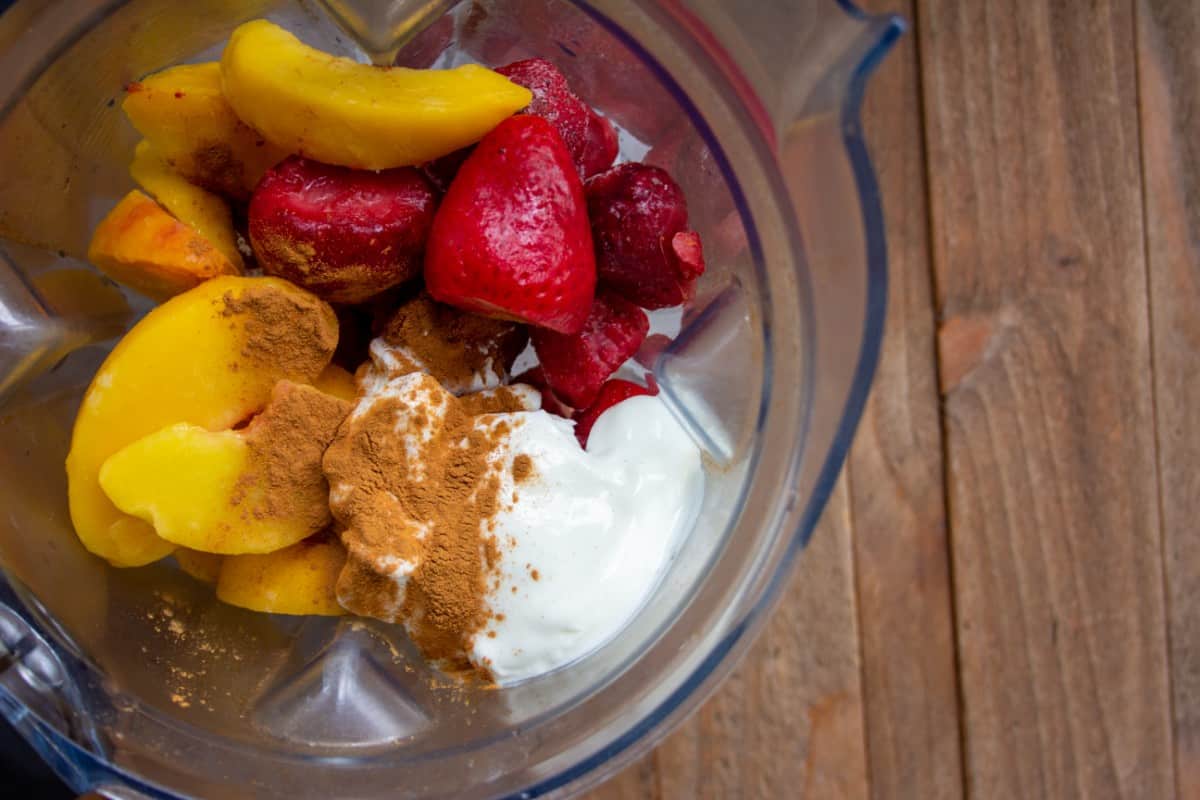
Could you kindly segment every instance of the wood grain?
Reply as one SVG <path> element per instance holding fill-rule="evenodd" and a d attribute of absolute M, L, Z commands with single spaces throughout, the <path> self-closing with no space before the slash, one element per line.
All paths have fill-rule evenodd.
<path fill-rule="evenodd" d="M 635 800 L 687 798 L 714 800 L 785 797 L 806 800 L 867 798 L 868 792 L 848 503 L 844 479 L 836 488 L 819 525 L 777 609 L 758 640 L 732 675 L 698 712 L 651 753 L 587 796 L 593 800 Z"/>
<path fill-rule="evenodd" d="M 968 790 L 974 797 L 1174 797 L 1160 530 L 1156 483 L 1134 46 L 1133 3 L 1097 2 L 919 0 L 918 9 L 934 260 L 939 308 L 945 320 L 939 332 L 944 398 L 949 500 Z"/>
<path fill-rule="evenodd" d="M 1200 439 L 1196 433 L 1200 428 L 1200 305 L 1200 56 L 1200 6 L 1186 0 L 1142 0 L 1137 4 L 1138 58 L 1147 251 L 1153 343 L 1159 465 L 1173 693 L 1175 752 L 1179 797 L 1200 798 L 1200 538 L 1196 534 L 1196 521 L 1200 516 Z"/>
<path fill-rule="evenodd" d="M 925 167 L 915 35 L 904 38 L 870 83 L 862 116 L 882 194 L 888 243 L 890 284 L 887 326 L 875 384 L 847 464 L 850 480 L 871 796 L 878 798 L 954 798 L 963 795 L 953 625 L 945 508 L 926 200 Z M 865 4 L 867 11 L 899 13 L 912 20 L 911 2 L 878 1 Z"/>

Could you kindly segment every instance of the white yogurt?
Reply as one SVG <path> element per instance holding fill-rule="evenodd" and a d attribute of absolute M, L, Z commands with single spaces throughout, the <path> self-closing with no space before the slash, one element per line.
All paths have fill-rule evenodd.
<path fill-rule="evenodd" d="M 587 453 L 575 441 L 572 423 L 542 411 L 519 414 L 525 423 L 515 428 L 501 456 L 510 463 L 519 454 L 527 454 L 534 464 L 534 476 L 516 485 L 510 469 L 505 469 L 505 495 L 515 489 L 519 501 L 497 515 L 495 533 L 501 544 L 500 582 L 488 598 L 496 618 L 475 640 L 469 658 L 489 670 L 499 685 L 511 684 L 559 668 L 595 650 L 620 631 L 649 597 L 701 503 L 703 476 L 699 450 L 658 397 L 640 396 L 627 399 L 602 414 L 590 433 Z"/>

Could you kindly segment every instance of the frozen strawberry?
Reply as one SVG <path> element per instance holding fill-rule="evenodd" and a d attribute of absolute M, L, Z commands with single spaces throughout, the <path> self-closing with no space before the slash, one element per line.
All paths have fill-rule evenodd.
<path fill-rule="evenodd" d="M 575 434 L 581 446 L 586 448 L 591 429 L 601 414 L 613 406 L 631 397 L 643 395 L 658 395 L 658 390 L 653 384 L 649 387 L 621 379 L 614 379 L 608 381 L 601 387 L 595 400 L 589 407 L 578 412 L 576 417 Z"/>
<path fill-rule="evenodd" d="M 565 76 L 550 62 L 538 57 L 515 62 L 499 68 L 495 71 L 533 92 L 533 99 L 523 113 L 543 118 L 552 124 L 560 134 L 576 165 L 585 178 L 590 173 L 584 172 L 584 157 L 589 145 L 591 109 L 571 91 Z"/>
<path fill-rule="evenodd" d="M 423 250 L 434 218 L 435 198 L 431 185 L 417 169 L 407 168 L 373 172 L 330 166 L 293 155 L 266 173 L 256 188 L 249 205 L 249 237 L 259 264 L 267 274 L 283 277 L 334 303 L 358 303 L 420 274 Z"/>
<path fill-rule="evenodd" d="M 550 387 L 541 366 L 535 366 L 512 378 L 512 383 L 520 383 L 528 385 L 538 390 L 542 398 L 542 409 L 552 414 L 569 419 L 573 417 L 575 411 L 560 400 Z"/>
<path fill-rule="evenodd" d="M 502 122 L 479 143 L 450 186 L 435 217 L 425 256 L 425 276 L 428 292 L 439 301 L 477 313 L 529 323 L 563 333 L 575 333 L 583 327 L 591 307 L 596 281 L 595 262 L 582 185 L 560 136 L 549 122 L 535 116 L 517 115 Z"/>
<path fill-rule="evenodd" d="M 586 139 L 579 161 L 581 175 L 586 179 L 609 168 L 617 157 L 619 149 L 617 134 L 612 124 L 605 118 L 589 108 L 589 120 Z"/>
<path fill-rule="evenodd" d="M 596 250 L 597 271 L 601 282 L 642 307 L 653 309 L 678 305 L 692 296 L 695 281 L 705 269 L 699 235 L 687 230 L 688 216 L 684 193 L 664 169 L 643 164 L 628 163 L 619 165 L 588 180 L 586 186 L 589 213 Z"/>
<path fill-rule="evenodd" d="M 531 339 L 547 381 L 558 397 L 575 408 L 585 408 L 591 404 L 602 385 L 618 367 L 637 351 L 648 332 L 649 322 L 644 312 L 634 304 L 613 293 L 601 291 L 596 296 L 583 329 L 576 334 L 562 334 L 544 330 L 533 330 Z"/>

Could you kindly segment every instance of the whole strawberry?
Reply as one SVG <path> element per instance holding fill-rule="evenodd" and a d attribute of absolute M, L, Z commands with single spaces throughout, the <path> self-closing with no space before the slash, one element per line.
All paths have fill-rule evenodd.
<path fill-rule="evenodd" d="M 268 171 L 253 192 L 248 210 L 248 236 L 261 268 L 268 274 L 285 278 L 334 303 L 359 303 L 420 274 L 423 250 L 433 221 L 436 202 L 430 182 L 414 167 L 372 172 L 327 165 L 293 155 Z"/>
<path fill-rule="evenodd" d="M 596 296 L 583 329 L 576 334 L 562 334 L 544 330 L 532 331 L 531 340 L 538 357 L 544 377 L 556 396 L 572 407 L 580 409 L 591 405 L 601 387 L 617 368 L 637 351 L 648 331 L 649 321 L 641 308 L 611 292 L 601 291 Z"/>
<path fill-rule="evenodd" d="M 577 333 L 588 319 L 596 284 L 595 260 L 582 186 L 570 156 L 553 125 L 538 117 L 520 114 L 504 121 L 480 141 L 449 187 L 434 220 L 425 255 L 425 285 L 435 300 L 486 315 L 524 322 L 563 333 Z"/>
<path fill-rule="evenodd" d="M 692 296 L 695 281 L 705 270 L 699 235 L 688 229 L 687 205 L 682 190 L 664 169 L 644 164 L 626 162 L 588 180 L 586 186 L 588 207 L 596 249 L 597 270 L 601 282 L 642 307 L 652 309 L 678 305 Z"/>

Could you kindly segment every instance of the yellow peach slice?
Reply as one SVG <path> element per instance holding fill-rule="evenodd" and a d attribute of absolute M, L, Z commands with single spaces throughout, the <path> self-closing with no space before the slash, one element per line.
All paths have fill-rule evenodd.
<path fill-rule="evenodd" d="M 238 118 L 222 93 L 220 67 L 215 61 L 169 68 L 130 84 L 122 108 L 133 125 L 155 148 L 173 169 L 192 182 L 213 192 L 240 199 L 247 198 L 266 170 L 287 156 L 288 152 L 275 148 Z"/>
<path fill-rule="evenodd" d="M 194 228 L 179 221 L 143 193 L 133 190 L 95 228 L 87 255 L 90 262 L 109 277 L 155 299 L 164 299 L 185 291 L 213 277 L 239 273 L 240 269 Z"/>
<path fill-rule="evenodd" d="M 337 540 L 316 541 L 308 540 L 268 554 L 228 556 L 224 560 L 217 580 L 217 597 L 229 604 L 257 611 L 280 614 L 337 616 L 346 613 L 337 602 L 335 590 L 337 579 L 346 559 L 346 551 Z"/>
<path fill-rule="evenodd" d="M 151 523 L 159 537 L 193 550 L 223 554 L 266 553 L 286 547 L 320 531 L 331 522 L 326 481 L 321 470 L 321 458 L 351 406 L 313 387 L 281 381 L 264 411 L 243 431 L 212 431 L 186 423 L 172 425 L 133 442 L 109 457 L 100 468 L 99 483 L 116 508 Z"/>
<path fill-rule="evenodd" d="M 196 579 L 206 583 L 215 583 L 217 579 L 224 557 L 218 554 L 207 553 L 180 547 L 174 551 L 174 556 L 183 572 Z"/>
<path fill-rule="evenodd" d="M 357 399 L 357 388 L 354 376 L 346 370 L 335 364 L 329 364 L 313 383 L 314 387 L 333 396 L 352 403 Z"/>
<path fill-rule="evenodd" d="M 66 464 L 71 519 L 85 548 L 119 566 L 138 566 L 163 558 L 175 545 L 157 536 L 150 524 L 117 510 L 99 484 L 99 468 L 114 453 L 142 437 L 173 424 L 185 422 L 212 430 L 228 429 L 265 407 L 278 380 L 305 382 L 313 381 L 329 362 L 337 341 L 337 319 L 328 305 L 290 283 L 274 278 L 220 277 L 180 295 L 151 311 L 119 342 L 94 377 L 78 411 Z"/>
<path fill-rule="evenodd" d="M 448 70 L 417 70 L 398 67 L 382 68 L 336 57 L 308 47 L 286 30 L 264 19 L 241 24 L 231 35 L 221 60 L 224 95 L 239 117 L 279 148 L 332 164 L 375 170 L 423 163 L 476 142 L 504 119 L 530 103 L 532 93 L 497 73 L 475 64 Z"/>
<path fill-rule="evenodd" d="M 137 145 L 134 158 L 130 166 L 130 174 L 141 187 L 148 192 L 169 212 L 182 222 L 190 226 L 216 247 L 240 273 L 244 266 L 242 257 L 237 247 L 231 211 L 227 202 L 221 197 L 193 184 L 174 171 L 148 141 L 144 140 Z"/>

